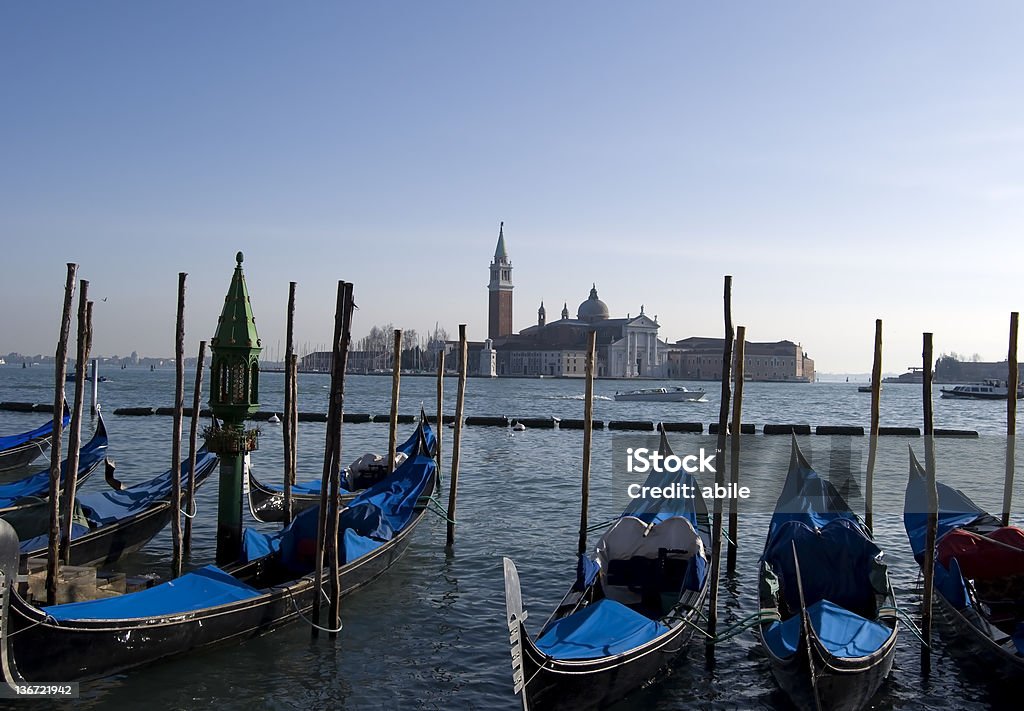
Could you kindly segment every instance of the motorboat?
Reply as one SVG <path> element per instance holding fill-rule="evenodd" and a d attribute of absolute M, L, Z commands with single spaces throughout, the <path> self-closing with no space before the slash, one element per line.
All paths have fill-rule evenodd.
<path fill-rule="evenodd" d="M 675 402 L 698 401 L 705 400 L 705 391 L 701 388 L 693 390 L 681 386 L 668 388 L 664 387 L 640 389 L 621 393 L 616 392 L 613 398 L 617 401 L 640 402 Z"/>
<path fill-rule="evenodd" d="M 952 388 L 941 388 L 942 398 L 996 399 L 1007 399 L 1008 393 L 1008 386 L 1006 381 L 997 379 L 986 379 L 980 383 L 957 385 Z M 1024 386 L 1018 386 L 1016 395 L 1018 399 L 1024 398 Z"/>

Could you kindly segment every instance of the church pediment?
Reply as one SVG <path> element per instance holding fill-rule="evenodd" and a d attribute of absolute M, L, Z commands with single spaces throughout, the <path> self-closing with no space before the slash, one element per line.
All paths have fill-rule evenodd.
<path fill-rule="evenodd" d="M 629 320 L 627 326 L 634 328 L 649 328 L 657 330 L 660 326 L 654 320 L 643 314 Z"/>

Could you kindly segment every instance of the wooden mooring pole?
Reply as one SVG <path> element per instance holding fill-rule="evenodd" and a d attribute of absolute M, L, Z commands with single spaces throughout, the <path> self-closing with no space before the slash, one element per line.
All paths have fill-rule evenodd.
<path fill-rule="evenodd" d="M 1007 403 L 1007 431 L 1004 490 L 1002 513 L 1002 526 L 1010 526 L 1010 519 L 1015 469 L 1015 440 L 1017 395 L 1019 376 L 1017 348 L 1018 344 L 1018 330 L 1019 312 L 1012 312 L 1010 316 L 1010 329 L 1008 355 Z"/>
<path fill-rule="evenodd" d="M 64 488 L 64 523 L 60 543 L 60 557 L 63 564 L 70 565 L 70 551 L 74 518 L 74 506 L 76 493 L 81 441 L 81 423 L 84 401 L 84 388 L 88 367 L 89 350 L 88 291 L 89 281 L 79 280 L 79 305 L 77 317 L 77 345 L 74 396 L 71 416 Z"/>
<path fill-rule="evenodd" d="M 175 349 L 175 396 L 174 405 L 171 464 L 171 502 L 172 570 L 174 577 L 178 577 L 182 574 L 183 558 L 182 517 L 181 443 L 183 424 L 184 392 L 184 320 L 186 272 L 179 273 Z"/>
<path fill-rule="evenodd" d="M 328 528 L 327 533 L 329 570 L 328 575 L 329 589 L 328 594 L 330 629 L 328 634 L 330 639 L 335 639 L 341 627 L 340 610 L 341 589 L 340 568 L 340 487 L 342 444 L 342 428 L 344 409 L 344 381 L 351 338 L 351 321 L 354 307 L 352 283 L 346 283 L 344 299 L 344 324 L 339 345 L 335 356 L 332 380 L 336 377 L 338 381 L 336 388 L 336 415 L 335 451 L 330 474 L 330 504 L 328 508 Z"/>
<path fill-rule="evenodd" d="M 459 363 L 457 396 L 449 487 L 449 497 L 447 515 L 446 549 L 452 550 L 455 540 L 456 506 L 462 430 L 464 417 L 464 405 L 468 360 L 468 346 L 466 334 L 466 324 L 459 324 Z"/>
<path fill-rule="evenodd" d="M 292 486 L 295 481 L 295 473 L 292 469 L 292 449 L 293 425 L 292 418 L 293 396 L 292 380 L 294 376 L 292 368 L 294 304 L 296 282 L 290 282 L 287 311 L 284 386 L 284 410 L 282 414 L 283 428 L 284 466 L 283 471 L 284 525 L 288 524 L 292 517 Z"/>
<path fill-rule="evenodd" d="M 730 481 L 734 492 L 739 490 L 739 468 L 740 458 L 742 401 L 745 364 L 745 326 L 738 326 L 736 334 L 736 370 L 733 378 L 734 388 L 734 395 L 730 436 Z M 738 543 L 738 498 L 734 497 L 729 500 L 729 531 L 727 547 L 727 574 L 733 575 L 735 571 Z"/>
<path fill-rule="evenodd" d="M 438 352 L 437 381 L 437 412 L 435 429 L 436 447 L 436 456 L 438 479 L 440 482 L 442 459 L 442 442 L 443 420 L 443 387 L 445 360 L 445 353 L 443 345 Z"/>
<path fill-rule="evenodd" d="M 398 413 L 400 390 L 402 342 L 402 329 L 394 329 L 394 342 L 392 378 L 391 406 L 389 424 L 388 472 L 394 471 L 396 458 Z"/>
<path fill-rule="evenodd" d="M 291 431 L 289 461 L 288 465 L 292 484 L 294 484 L 297 476 L 297 454 L 298 422 L 298 356 L 294 352 L 290 357 L 289 367 L 291 371 L 291 402 L 290 425 Z M 294 517 L 294 501 L 292 507 L 292 514 Z"/>
<path fill-rule="evenodd" d="M 338 286 L 332 356 L 331 387 L 325 443 L 324 463 L 321 482 L 320 506 L 318 514 L 317 539 L 315 555 L 311 636 L 316 639 L 319 635 L 321 598 L 324 590 L 323 570 L 325 554 L 332 562 L 328 577 L 333 591 L 329 595 L 332 629 L 337 629 L 337 612 L 339 605 L 333 594 L 337 587 L 337 550 L 338 510 L 336 497 L 331 496 L 335 481 L 340 475 L 340 455 L 344 377 L 344 361 L 347 354 L 347 340 L 344 335 L 350 328 L 350 320 L 352 309 L 352 285 L 339 280 Z"/>
<path fill-rule="evenodd" d="M 46 595 L 48 605 L 56 604 L 59 564 L 60 518 L 61 441 L 63 429 L 63 414 L 65 406 L 65 385 L 67 361 L 67 346 L 69 335 L 77 264 L 67 262 L 67 272 L 61 324 L 55 358 L 55 388 L 53 414 L 53 429 L 51 439 L 51 449 L 49 495 L 49 541 L 47 553 Z"/>
<path fill-rule="evenodd" d="M 728 429 L 730 394 L 730 375 L 734 335 L 731 311 L 731 293 L 732 277 L 727 275 L 724 279 L 724 310 L 725 332 L 721 379 L 721 398 L 715 462 L 715 473 L 716 488 L 724 488 L 724 475 L 726 434 Z M 707 634 L 713 639 L 716 633 L 718 614 L 718 601 L 723 519 L 723 499 L 715 497 L 713 507 L 711 570 L 711 580 Z M 714 641 L 706 645 L 706 654 L 709 662 L 714 662 Z"/>
<path fill-rule="evenodd" d="M 871 412 L 868 459 L 866 472 L 865 491 L 865 524 L 869 530 L 873 530 L 873 480 L 876 461 L 880 423 L 880 396 L 882 372 L 882 319 L 876 319 L 875 324 L 874 350 L 871 383 Z"/>
<path fill-rule="evenodd" d="M 921 630 L 923 639 L 921 665 L 922 673 L 927 676 L 930 671 L 930 655 L 934 577 L 934 567 L 937 527 L 938 495 L 936 485 L 936 465 L 934 447 L 934 424 L 932 394 L 933 372 L 933 333 L 923 333 L 923 394 L 926 489 L 928 498 L 927 521 L 923 571 L 924 583 Z"/>
<path fill-rule="evenodd" d="M 582 472 L 581 483 L 581 506 L 580 525 L 578 543 L 578 556 L 586 555 L 588 521 L 591 457 L 593 422 L 593 398 L 594 380 L 596 368 L 596 331 L 591 330 L 588 335 L 588 342 L 585 369 L 586 382 L 585 387 Z"/>
<path fill-rule="evenodd" d="M 190 422 L 188 468 L 188 479 L 185 491 L 185 516 L 182 546 L 182 559 L 189 559 L 191 552 L 191 544 L 192 524 L 196 511 L 195 499 L 198 428 L 200 416 L 204 365 L 207 342 L 203 340 L 199 344 L 193 394 L 192 414 Z"/>

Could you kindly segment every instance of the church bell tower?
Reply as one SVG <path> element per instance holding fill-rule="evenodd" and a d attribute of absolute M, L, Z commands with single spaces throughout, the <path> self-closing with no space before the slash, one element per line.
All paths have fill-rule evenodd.
<path fill-rule="evenodd" d="M 490 266 L 488 338 L 496 339 L 512 335 L 512 293 L 513 287 L 511 275 L 512 265 L 508 257 L 503 234 L 503 221 L 500 226 L 497 244 L 493 260 Z"/>

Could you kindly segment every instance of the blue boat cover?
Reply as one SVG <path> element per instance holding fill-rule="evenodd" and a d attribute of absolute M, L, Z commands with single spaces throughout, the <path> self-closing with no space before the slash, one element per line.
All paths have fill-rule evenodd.
<path fill-rule="evenodd" d="M 388 540 L 405 528 L 413 516 L 417 502 L 434 476 L 436 464 L 431 457 L 420 454 L 407 460 L 392 473 L 354 498 L 339 516 L 339 530 L 346 548 L 340 551 L 340 559 L 348 563 L 376 548 L 378 544 Z M 251 561 L 271 553 L 278 553 L 282 564 L 294 572 L 304 574 L 313 570 L 319 506 L 314 506 L 299 513 L 288 526 L 277 532 L 268 534 L 246 529 L 243 541 L 243 561 Z"/>
<path fill-rule="evenodd" d="M 593 585 L 596 580 L 601 569 L 601 567 L 597 560 L 587 555 L 578 555 L 576 580 L 573 586 L 573 590 L 582 591 Z"/>
<path fill-rule="evenodd" d="M 923 559 L 926 542 L 928 499 L 925 473 L 911 450 L 910 459 L 910 473 L 905 496 L 904 517 L 905 528 L 916 560 L 921 563 Z M 981 521 L 998 525 L 997 521 L 960 491 L 936 481 L 936 487 L 938 492 L 937 541 L 951 530 Z"/>
<path fill-rule="evenodd" d="M 45 498 L 49 493 L 50 471 L 48 467 L 20 480 L 0 485 L 0 508 L 5 508 L 13 505 L 20 500 L 30 497 Z M 91 440 L 80 448 L 78 472 L 80 478 L 105 457 L 108 444 L 108 440 L 105 430 L 102 426 L 97 428 Z M 63 488 L 67 473 L 67 459 L 61 463 L 61 488 Z"/>
<path fill-rule="evenodd" d="M 1019 622 L 1016 627 L 1012 637 L 1015 646 L 1019 654 L 1024 655 L 1024 622 Z"/>
<path fill-rule="evenodd" d="M 769 526 L 768 541 L 770 542 L 778 528 L 790 521 L 801 522 L 811 529 L 822 528 L 830 522 L 837 519 L 848 519 L 859 526 L 859 520 L 844 499 L 829 481 L 821 478 L 805 459 L 798 447 L 794 437 L 789 469 L 783 490 L 779 497 Z"/>
<path fill-rule="evenodd" d="M 826 599 L 854 611 L 869 611 L 876 607 L 876 591 L 870 582 L 876 559 L 881 551 L 855 522 L 840 517 L 818 529 L 812 529 L 802 521 L 790 520 L 776 528 L 764 551 L 763 559 L 780 579 L 782 592 L 789 610 L 796 611 L 801 609 L 796 569 L 792 546 L 796 544 L 800 563 L 805 603 L 809 605 Z"/>
<path fill-rule="evenodd" d="M 28 553 L 47 548 L 49 541 L 49 534 L 43 534 L 38 536 L 28 539 L 19 542 L 19 549 L 20 553 Z M 88 527 L 73 521 L 72 526 L 72 540 L 76 539 L 92 530 Z"/>
<path fill-rule="evenodd" d="M 33 430 L 19 434 L 0 437 L 0 452 L 17 447 L 33 440 L 48 436 L 53 433 L 53 419 L 51 421 Z M 70 423 L 70 415 L 65 404 L 64 415 L 62 419 L 64 428 Z"/>
<path fill-rule="evenodd" d="M 536 641 L 536 647 L 545 654 L 558 659 L 573 660 L 600 658 L 619 654 L 638 647 L 669 631 L 668 627 L 637 612 L 618 602 L 604 598 L 568 616 L 557 620 L 547 627 Z"/>
<path fill-rule="evenodd" d="M 172 483 L 171 469 L 155 478 L 120 491 L 104 491 L 100 493 L 84 494 L 77 497 L 91 526 L 96 527 L 113 523 L 140 512 L 160 501 L 169 500 Z M 204 478 L 214 468 L 218 457 L 204 448 L 197 453 L 196 466 L 196 479 Z M 184 486 L 189 474 L 189 464 L 187 460 L 181 463 L 181 475 Z"/>
<path fill-rule="evenodd" d="M 956 610 L 961 610 L 971 606 L 970 600 L 963 575 L 957 560 L 952 558 L 948 570 L 937 559 L 934 563 L 934 580 L 935 588 Z"/>
<path fill-rule="evenodd" d="M 292 485 L 293 494 L 316 496 L 321 493 L 322 479 L 316 479 L 305 482 Z M 410 456 L 415 450 L 419 440 L 419 426 L 416 430 L 402 445 L 396 446 L 396 452 L 400 452 Z M 424 420 L 422 424 L 423 431 L 429 450 L 433 452 L 436 445 L 436 438 L 428 423 Z M 273 491 L 283 491 L 283 486 L 279 484 L 262 482 L 259 483 L 266 488 Z M 343 495 L 353 493 L 341 485 L 339 492 Z"/>
<path fill-rule="evenodd" d="M 45 607 L 40 608 L 56 620 L 113 620 L 172 615 L 216 606 L 257 597 L 261 594 L 258 590 L 236 579 L 217 567 L 209 565 L 178 578 L 142 591 L 104 599 Z"/>
<path fill-rule="evenodd" d="M 824 647 L 834 656 L 842 658 L 854 658 L 867 656 L 879 650 L 894 632 L 884 624 L 866 619 L 827 600 L 820 600 L 807 608 L 812 628 Z M 786 659 L 796 653 L 802 632 L 802 619 L 800 615 L 795 615 L 784 621 L 774 623 L 764 632 L 764 641 L 776 656 Z"/>

